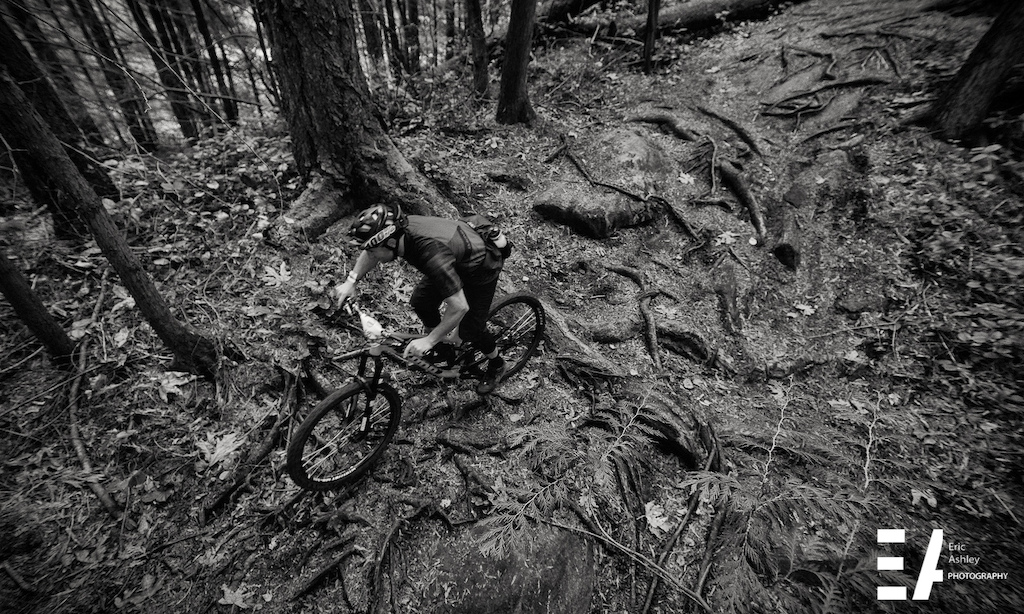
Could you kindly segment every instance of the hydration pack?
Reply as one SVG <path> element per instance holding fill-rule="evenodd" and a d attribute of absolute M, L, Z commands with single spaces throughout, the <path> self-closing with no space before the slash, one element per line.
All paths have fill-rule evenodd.
<path fill-rule="evenodd" d="M 459 220 L 470 226 L 483 240 L 489 250 L 494 250 L 501 256 L 502 260 L 506 259 L 511 255 L 513 244 L 504 234 L 502 230 L 497 226 L 488 218 L 482 215 L 476 214 L 463 217 Z"/>

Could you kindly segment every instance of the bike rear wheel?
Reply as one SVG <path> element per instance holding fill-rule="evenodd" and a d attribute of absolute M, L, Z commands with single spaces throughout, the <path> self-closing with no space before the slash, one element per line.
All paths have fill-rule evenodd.
<path fill-rule="evenodd" d="M 317 491 L 336 489 L 355 482 L 378 461 L 397 430 L 401 416 L 401 397 L 395 389 L 385 383 L 377 384 L 377 394 L 370 398 L 370 391 L 361 383 L 353 382 L 331 394 L 318 404 L 295 432 L 288 446 L 285 466 L 293 481 L 302 488 Z M 367 402 L 370 409 L 367 417 Z"/>
<path fill-rule="evenodd" d="M 506 379 L 523 369 L 540 345 L 543 336 L 546 320 L 544 310 L 539 300 L 531 295 L 519 293 L 503 297 L 493 305 L 487 323 L 488 330 L 494 337 L 500 354 L 505 360 L 506 370 L 502 380 Z"/>

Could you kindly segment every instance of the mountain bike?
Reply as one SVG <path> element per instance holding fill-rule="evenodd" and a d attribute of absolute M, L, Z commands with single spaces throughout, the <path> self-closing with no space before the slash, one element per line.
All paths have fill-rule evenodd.
<path fill-rule="evenodd" d="M 484 377 L 487 361 L 483 353 L 466 343 L 457 349 L 454 363 L 442 367 L 422 357 L 403 357 L 402 353 L 409 341 L 423 335 L 398 332 L 387 333 L 367 346 L 336 356 L 334 362 L 358 361 L 358 368 L 348 383 L 331 393 L 316 406 L 295 431 L 287 447 L 286 466 L 290 478 L 302 488 L 315 491 L 333 490 L 352 484 L 369 471 L 380 459 L 397 431 L 401 418 L 402 396 L 389 382 L 383 366 L 389 361 L 439 380 L 478 380 Z M 493 305 L 487 320 L 488 327 L 507 366 L 499 384 L 523 369 L 539 347 L 545 327 L 545 314 L 539 299 L 527 294 L 518 293 L 503 297 Z"/>

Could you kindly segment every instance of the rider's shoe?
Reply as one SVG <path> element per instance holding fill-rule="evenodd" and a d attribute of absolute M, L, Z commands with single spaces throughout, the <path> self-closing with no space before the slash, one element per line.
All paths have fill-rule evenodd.
<path fill-rule="evenodd" d="M 478 385 L 476 390 L 479 395 L 487 395 L 492 393 L 506 371 L 506 363 L 502 357 L 498 356 L 489 360 L 483 379 Z"/>

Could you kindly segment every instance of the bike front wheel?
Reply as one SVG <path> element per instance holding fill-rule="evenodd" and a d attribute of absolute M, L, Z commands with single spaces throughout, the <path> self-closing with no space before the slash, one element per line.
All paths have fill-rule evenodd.
<path fill-rule="evenodd" d="M 492 307 L 487 323 L 488 330 L 495 338 L 497 347 L 506 364 L 506 369 L 503 379 L 510 377 L 524 368 L 541 343 L 544 331 L 546 319 L 544 309 L 537 298 L 528 294 L 519 293 L 503 297 Z"/>
<path fill-rule="evenodd" d="M 286 468 L 291 479 L 302 488 L 315 491 L 323 491 L 341 488 L 358 480 L 378 461 L 397 430 L 401 416 L 401 397 L 395 389 L 385 383 L 378 384 L 376 394 L 372 395 L 364 385 L 353 382 L 334 392 L 318 404 L 296 430 L 288 446 L 286 460 Z"/>

